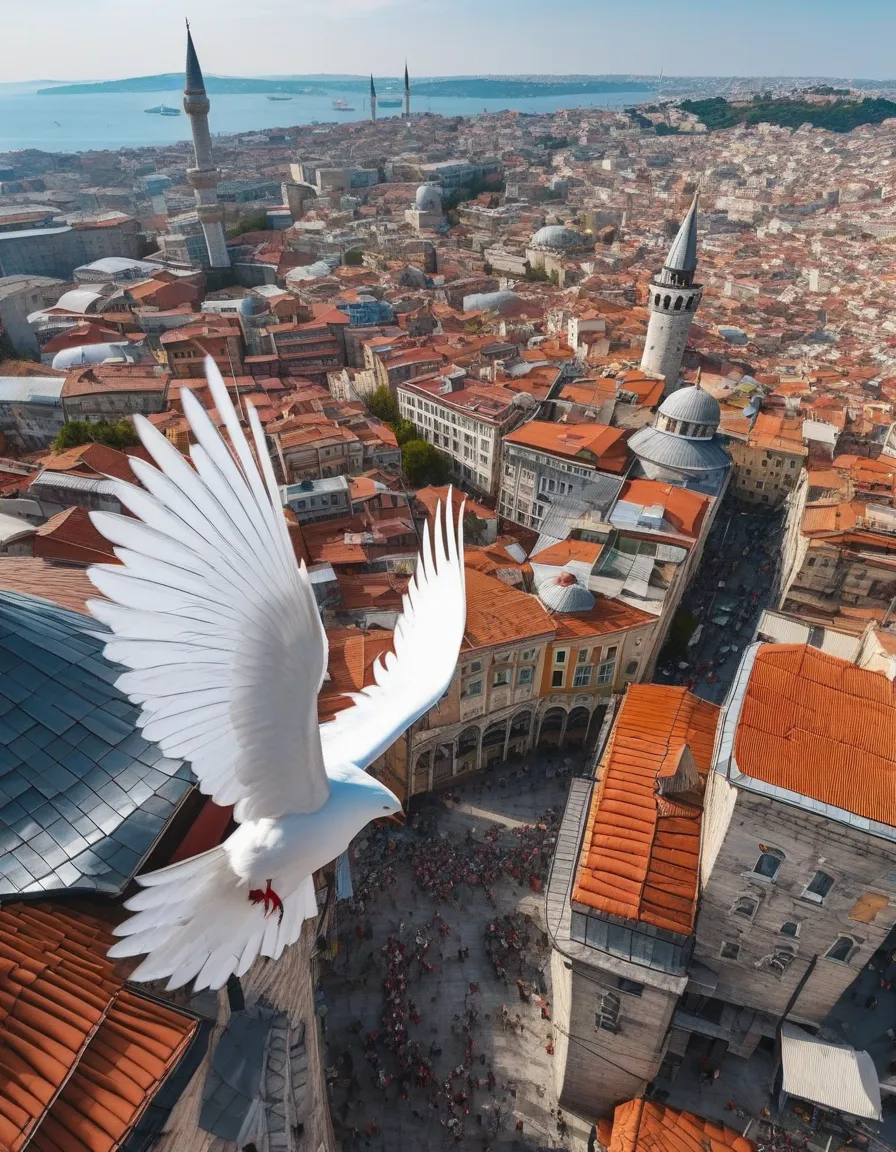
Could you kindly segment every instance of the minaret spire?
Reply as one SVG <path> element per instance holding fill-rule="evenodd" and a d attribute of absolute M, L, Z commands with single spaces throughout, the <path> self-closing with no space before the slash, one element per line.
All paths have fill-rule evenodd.
<path fill-rule="evenodd" d="M 195 166 L 187 170 L 187 180 L 193 188 L 199 217 L 208 250 L 210 267 L 225 268 L 230 266 L 223 223 L 223 213 L 217 199 L 217 186 L 219 174 L 214 164 L 208 117 L 210 104 L 188 21 L 184 99 L 184 109 L 190 118 L 194 148 Z"/>
<path fill-rule="evenodd" d="M 376 123 L 377 100 L 377 96 L 372 73 L 370 74 L 370 100 L 371 120 Z"/>
<path fill-rule="evenodd" d="M 406 59 L 404 73 L 404 104 L 405 118 L 410 120 L 411 110 L 411 96 L 407 61 Z"/>

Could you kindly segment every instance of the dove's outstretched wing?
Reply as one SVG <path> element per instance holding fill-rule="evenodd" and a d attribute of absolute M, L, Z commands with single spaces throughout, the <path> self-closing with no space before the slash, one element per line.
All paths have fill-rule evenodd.
<path fill-rule="evenodd" d="M 383 753 L 407 728 L 438 701 L 452 682 L 463 637 L 466 617 L 466 603 L 463 558 L 463 504 L 456 523 L 453 518 L 450 488 L 444 511 L 440 502 L 435 514 L 432 545 L 427 523 L 416 570 L 403 601 L 403 612 L 394 631 L 393 650 L 374 665 L 375 684 L 353 696 L 354 704 L 320 727 L 325 761 L 328 766 L 349 762 L 364 769 Z"/>
<path fill-rule="evenodd" d="M 158 744 L 166 755 L 189 760 L 202 790 L 222 805 L 234 804 L 237 821 L 318 811 L 329 795 L 317 720 L 317 693 L 327 665 L 326 641 L 307 571 L 296 563 L 260 421 L 251 406 L 248 413 L 261 475 L 218 369 L 209 358 L 206 363 L 209 386 L 232 447 L 232 452 L 195 397 L 185 388 L 180 395 L 195 443 L 190 449 L 194 467 L 143 417 L 134 418 L 141 441 L 159 468 L 132 457 L 132 467 L 143 488 L 121 483 L 115 494 L 137 519 L 102 512 L 90 513 L 96 528 L 113 543 L 121 564 L 91 567 L 88 577 L 109 600 L 90 601 L 90 611 L 113 632 L 104 649 L 109 660 L 129 668 L 116 685 L 141 708 L 139 723 L 146 738 Z"/>

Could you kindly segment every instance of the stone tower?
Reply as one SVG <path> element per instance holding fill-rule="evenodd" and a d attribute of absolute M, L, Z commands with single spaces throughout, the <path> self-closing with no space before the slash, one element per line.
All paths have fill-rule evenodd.
<path fill-rule="evenodd" d="M 210 103 L 205 90 L 204 81 L 188 25 L 187 26 L 187 46 L 184 109 L 190 118 L 194 146 L 195 166 L 187 170 L 187 179 L 194 191 L 199 219 L 202 227 L 212 268 L 225 268 L 230 266 L 223 221 L 223 212 L 217 198 L 218 171 L 214 165 L 208 118 Z"/>
<path fill-rule="evenodd" d="M 370 75 L 370 104 L 371 120 L 376 123 L 377 101 L 377 97 L 372 74 Z"/>
<path fill-rule="evenodd" d="M 411 96 L 407 63 L 406 61 L 404 73 L 404 110 L 406 119 L 410 119 L 411 111 Z"/>
<path fill-rule="evenodd" d="M 690 328 L 702 295 L 702 286 L 694 282 L 697 263 L 697 193 L 672 245 L 662 270 L 650 281 L 650 317 L 640 369 L 665 377 L 664 396 L 678 389 L 680 370 Z"/>

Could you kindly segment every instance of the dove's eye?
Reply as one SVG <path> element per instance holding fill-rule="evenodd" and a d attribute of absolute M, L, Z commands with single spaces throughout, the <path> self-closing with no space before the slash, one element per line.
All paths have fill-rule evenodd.
<path fill-rule="evenodd" d="M 384 805 L 383 808 L 384 811 L 389 811 L 389 807 L 388 805 Z"/>

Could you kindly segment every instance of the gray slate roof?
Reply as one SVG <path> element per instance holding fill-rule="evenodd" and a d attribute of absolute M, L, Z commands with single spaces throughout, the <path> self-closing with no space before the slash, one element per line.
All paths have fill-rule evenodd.
<path fill-rule="evenodd" d="M 636 432 L 629 440 L 629 446 L 635 455 L 654 464 L 683 471 L 696 473 L 718 471 L 730 467 L 731 459 L 724 445 L 723 439 L 717 436 L 710 439 L 689 439 L 679 435 L 661 431 L 653 427 L 644 427 Z"/>
<path fill-rule="evenodd" d="M 90 632 L 101 630 L 95 621 L 35 597 L 0 590 L 0 896 L 23 892 L 89 889 L 117 895 L 126 887 L 192 785 L 188 765 L 167 758 L 136 731 L 137 711 L 113 685 L 121 670 L 104 660 L 101 641 Z"/>
<path fill-rule="evenodd" d="M 698 197 L 695 193 L 692 203 L 671 247 L 667 258 L 664 264 L 665 268 L 675 271 L 695 273 L 697 264 L 697 207 Z"/>

